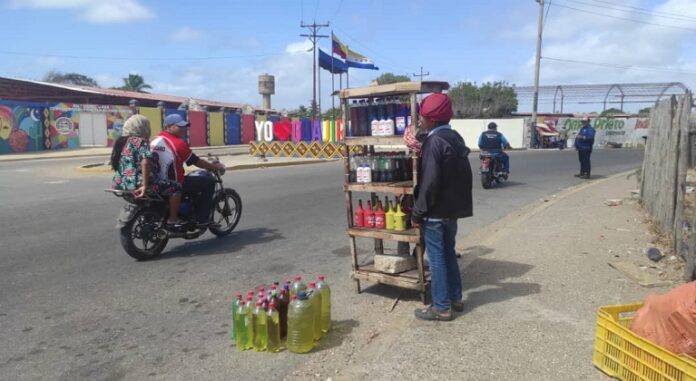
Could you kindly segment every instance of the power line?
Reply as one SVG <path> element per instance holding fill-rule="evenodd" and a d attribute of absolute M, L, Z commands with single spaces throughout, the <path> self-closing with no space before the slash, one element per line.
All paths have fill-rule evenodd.
<path fill-rule="evenodd" d="M 343 0 L 340 0 L 339 4 L 334 14 L 329 21 L 335 19 L 341 9 L 343 2 Z"/>
<path fill-rule="evenodd" d="M 549 11 L 550 13 L 551 5 L 553 0 L 550 0 L 547 8 L 545 16 L 544 16 L 542 29 L 545 28 L 546 20 L 547 22 Z"/>
<path fill-rule="evenodd" d="M 125 61 L 188 61 L 221 60 L 262 57 L 273 56 L 278 56 L 283 55 L 278 53 L 268 53 L 249 55 L 219 56 L 195 57 L 158 57 L 154 58 L 142 57 L 119 57 L 97 56 L 81 56 L 57 54 L 46 54 L 11 51 L 4 51 L 0 50 L 0 54 L 8 55 L 51 58 L 75 59 L 84 60 L 102 60 Z"/>
<path fill-rule="evenodd" d="M 629 65 L 624 65 L 605 63 L 575 60 L 564 59 L 544 56 L 543 59 L 555 61 L 572 63 L 589 65 L 596 66 L 617 68 L 621 69 L 638 70 L 644 71 L 663 72 L 668 72 L 672 73 L 685 74 L 696 75 L 696 72 L 676 70 L 662 68 L 656 67 L 649 67 Z"/>
<path fill-rule="evenodd" d="M 696 29 L 671 25 L 660 24 L 658 23 L 653 23 L 645 21 L 622 17 L 609 15 L 601 13 L 591 11 L 558 4 L 554 4 L 553 6 L 558 7 L 565 8 L 577 11 L 595 15 L 611 18 L 627 21 L 648 25 L 651 25 L 663 27 L 675 29 L 685 30 L 693 32 L 696 32 Z"/>
<path fill-rule="evenodd" d="M 679 17 L 683 17 L 692 19 L 696 19 L 688 16 L 685 16 L 673 13 L 657 11 L 644 8 L 626 5 L 622 5 L 614 4 L 609 3 L 609 4 L 613 5 L 620 7 L 631 9 L 639 11 L 643 11 L 650 12 L 656 15 L 660 14 L 663 15 Z M 589 0 L 596 3 L 603 4 L 608 4 L 607 2 L 596 0 Z"/>
<path fill-rule="evenodd" d="M 380 58 L 380 60 L 384 62 L 391 63 L 391 66 L 402 69 L 407 72 L 413 71 L 413 68 L 408 68 L 400 64 L 395 64 L 391 59 L 387 59 L 376 51 L 370 48 L 356 39 L 352 37 L 342 29 L 338 27 L 334 24 L 334 28 L 339 31 L 350 40 L 354 42 L 358 45 L 375 54 L 371 56 Z"/>
<path fill-rule="evenodd" d="M 601 3 L 601 5 L 590 3 L 586 1 L 576 0 L 564 0 L 564 1 L 581 4 L 593 7 L 604 9 L 608 9 L 620 11 L 625 12 L 631 12 L 639 14 L 665 18 L 670 19 L 684 21 L 696 22 L 696 18 L 685 16 L 674 15 L 668 14 L 664 15 L 660 15 L 661 12 L 658 12 L 645 9 L 631 9 L 632 7 L 614 5 L 614 4 L 609 5 L 605 3 Z"/>
<path fill-rule="evenodd" d="M 300 36 L 309 38 L 312 44 L 313 60 L 313 96 L 312 113 L 313 118 L 317 117 L 316 116 L 317 110 L 317 99 L 316 95 L 317 87 L 316 83 L 317 77 L 316 73 L 317 53 L 316 42 L 321 38 L 326 38 L 330 36 L 326 35 L 322 35 L 318 34 L 319 30 L 323 27 L 329 27 L 329 23 L 323 24 L 317 24 L 314 22 L 311 24 L 305 24 L 301 21 L 301 28 L 307 28 L 312 34 L 301 34 Z"/>
<path fill-rule="evenodd" d="M 419 81 L 422 81 L 425 76 L 429 76 L 431 74 L 428 72 L 424 73 L 423 71 L 423 67 L 421 65 L 420 70 L 420 74 L 415 74 L 417 73 L 412 74 L 414 78 L 415 77 L 419 77 Z"/>

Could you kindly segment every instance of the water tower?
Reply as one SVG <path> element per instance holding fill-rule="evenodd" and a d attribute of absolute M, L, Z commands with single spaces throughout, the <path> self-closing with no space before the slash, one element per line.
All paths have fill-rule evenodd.
<path fill-rule="evenodd" d="M 258 88 L 259 94 L 261 94 L 263 98 L 263 108 L 267 109 L 271 109 L 271 97 L 275 92 L 275 87 L 274 76 L 268 74 L 264 74 L 258 76 Z"/>

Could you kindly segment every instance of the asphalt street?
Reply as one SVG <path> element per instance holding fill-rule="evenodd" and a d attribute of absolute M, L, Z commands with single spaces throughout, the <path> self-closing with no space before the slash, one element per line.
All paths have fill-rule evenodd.
<path fill-rule="evenodd" d="M 3 196 L 0 222 L 0 379 L 17 380 L 220 379 L 281 379 L 314 357 L 280 353 L 236 352 L 229 337 L 229 304 L 232 294 L 300 274 L 306 277 L 324 273 L 334 289 L 334 329 L 317 351 L 329 351 L 357 331 L 365 328 L 371 314 L 368 301 L 381 295 L 355 295 L 349 276 L 350 264 L 342 183 L 342 162 L 229 172 L 224 178 L 227 186 L 237 189 L 244 203 L 241 223 L 230 236 L 218 239 L 208 233 L 194 241 L 171 240 L 161 259 L 137 263 L 122 251 L 114 224 L 123 201 L 102 191 L 110 186 L 110 175 L 78 172 L 74 167 L 94 160 L 82 159 L 0 163 L 0 192 Z M 480 229 L 524 205 L 584 181 L 573 177 L 579 166 L 575 151 L 512 151 L 510 181 L 495 189 L 483 190 L 478 179 L 474 178 L 474 217 L 460 222 L 460 238 L 475 229 Z M 643 152 L 628 150 L 596 150 L 592 157 L 593 175 L 597 178 L 640 167 Z M 474 152 L 470 157 L 475 174 L 479 159 Z"/>

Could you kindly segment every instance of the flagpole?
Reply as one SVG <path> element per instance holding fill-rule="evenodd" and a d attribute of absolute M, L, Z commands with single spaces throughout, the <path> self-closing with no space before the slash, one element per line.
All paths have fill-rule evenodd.
<path fill-rule="evenodd" d="M 320 121 L 322 119 L 321 110 L 321 70 L 319 70 L 317 71 L 317 75 L 318 81 L 317 79 L 318 87 L 318 107 L 319 117 Z"/>
<path fill-rule="evenodd" d="M 332 112 L 334 111 L 335 107 L 335 97 L 334 92 L 335 94 L 335 90 L 334 77 L 335 79 L 334 70 L 334 57 L 333 44 L 333 40 L 332 42 L 332 47 L 331 52 L 332 50 L 331 62 L 332 68 L 331 72 L 332 76 L 332 91 L 331 95 L 332 101 Z"/>

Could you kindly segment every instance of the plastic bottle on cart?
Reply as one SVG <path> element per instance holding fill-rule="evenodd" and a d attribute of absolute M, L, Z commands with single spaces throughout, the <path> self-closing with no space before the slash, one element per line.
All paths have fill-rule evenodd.
<path fill-rule="evenodd" d="M 250 345 L 249 346 L 250 341 L 249 336 L 250 332 L 254 332 L 250 328 L 247 313 L 246 303 L 242 300 L 240 300 L 237 305 L 236 309 L 234 326 L 235 332 L 235 340 L 236 346 L 238 351 L 243 351 L 249 349 Z"/>
<path fill-rule="evenodd" d="M 399 182 L 404 181 L 403 161 L 403 157 L 401 153 L 397 153 L 394 157 L 393 164 L 394 182 Z"/>
<path fill-rule="evenodd" d="M 366 163 L 363 167 L 363 177 L 364 183 L 371 183 L 373 178 L 372 176 L 373 174 L 371 167 L 367 164 Z"/>
<path fill-rule="evenodd" d="M 381 180 L 381 172 L 379 164 L 380 162 L 379 158 L 376 156 L 372 156 L 370 160 L 371 180 L 371 182 L 380 182 Z"/>
<path fill-rule="evenodd" d="M 362 200 L 359 200 L 356 208 L 354 212 L 353 225 L 355 227 L 364 227 L 364 210 L 362 204 Z"/>
<path fill-rule="evenodd" d="M 358 104 L 356 100 L 353 100 L 350 106 L 350 118 L 348 132 L 348 136 L 359 136 L 358 125 L 359 127 L 359 119 Z"/>
<path fill-rule="evenodd" d="M 232 340 L 236 342 L 236 317 L 237 311 L 239 304 L 240 301 L 243 301 L 242 297 L 244 296 L 240 293 L 236 293 L 235 298 L 231 304 L 232 324 L 231 334 Z"/>
<path fill-rule="evenodd" d="M 393 163 L 394 159 L 393 159 L 392 155 L 387 155 L 385 158 L 384 164 L 383 175 L 383 180 L 386 182 L 391 182 L 395 181 L 394 176 L 394 167 Z"/>
<path fill-rule="evenodd" d="M 313 282 L 309 282 L 308 294 L 310 302 L 312 303 L 314 314 L 314 330 L 313 335 L 314 341 L 320 340 L 322 335 L 321 326 L 321 310 L 322 304 L 320 291 L 316 287 L 316 283 L 312 281 Z"/>
<path fill-rule="evenodd" d="M 370 108 L 370 104 L 368 100 L 361 100 L 360 103 L 361 107 L 360 108 L 360 113 L 361 127 L 360 125 L 361 132 L 361 136 L 370 136 L 370 125 L 371 121 Z"/>
<path fill-rule="evenodd" d="M 378 111 L 377 101 L 370 103 L 370 113 L 369 111 L 370 119 L 370 136 L 380 136 L 380 128 L 379 130 L 380 123 Z"/>
<path fill-rule="evenodd" d="M 295 281 L 292 283 L 292 287 L 290 289 L 290 295 L 297 295 L 298 292 L 302 291 L 306 291 L 307 287 L 301 280 L 302 280 L 300 275 L 296 275 L 295 277 Z"/>
<path fill-rule="evenodd" d="M 351 154 L 349 158 L 349 182 L 353 183 L 358 181 L 357 180 L 357 170 L 358 166 L 357 164 L 357 160 L 355 156 Z"/>
<path fill-rule="evenodd" d="M 393 100 L 389 99 L 385 105 L 384 120 L 383 128 L 384 136 L 391 136 L 395 135 L 395 121 L 394 108 L 394 104 Z"/>
<path fill-rule="evenodd" d="M 322 331 L 324 334 L 328 332 L 330 328 L 331 320 L 331 291 L 329 286 L 325 279 L 325 275 L 319 275 L 318 278 L 317 289 L 320 291 L 322 298 L 321 323 Z"/>
<path fill-rule="evenodd" d="M 385 214 L 381 201 L 378 201 L 378 205 L 377 210 L 375 213 L 375 228 L 380 229 L 385 229 Z"/>
<path fill-rule="evenodd" d="M 281 349 L 280 322 L 280 316 L 275 303 L 270 303 L 268 308 L 267 315 L 267 347 L 269 352 L 279 352 Z"/>
<path fill-rule="evenodd" d="M 288 351 L 295 353 L 306 353 L 312 350 L 314 346 L 314 312 L 305 291 L 301 291 L 296 295 L 292 296 L 288 311 L 288 327 L 286 344 Z"/>
<path fill-rule="evenodd" d="M 395 210 L 393 206 L 391 201 L 388 201 L 387 206 L 387 210 L 385 213 L 385 225 L 386 229 L 390 230 L 394 230 L 395 225 L 394 224 L 394 220 Z"/>
<path fill-rule="evenodd" d="M 405 215 L 401 208 L 401 204 L 397 201 L 396 206 L 396 211 L 394 215 L 394 230 L 399 231 L 404 231 L 406 230 L 405 225 Z"/>
<path fill-rule="evenodd" d="M 267 329 L 267 319 L 266 312 L 263 306 L 263 301 L 256 301 L 256 307 L 253 313 L 254 330 L 254 337 L 253 344 L 255 351 L 266 351 L 268 342 Z"/>
<path fill-rule="evenodd" d="M 367 207 L 364 211 L 364 227 L 369 228 L 374 228 L 375 226 L 375 214 L 372 208 L 371 201 L 367 200 Z"/>
<path fill-rule="evenodd" d="M 398 105 L 398 109 L 395 120 L 395 133 L 398 135 L 403 135 L 405 131 L 407 124 L 408 108 L 405 103 L 401 103 Z"/>

